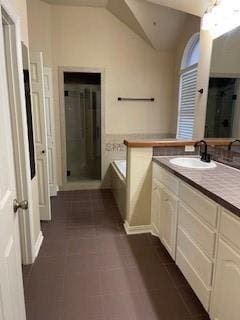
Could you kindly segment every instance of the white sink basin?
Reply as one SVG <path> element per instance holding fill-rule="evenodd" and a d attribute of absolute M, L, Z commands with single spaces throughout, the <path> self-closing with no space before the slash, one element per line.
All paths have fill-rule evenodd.
<path fill-rule="evenodd" d="M 208 163 L 202 161 L 198 158 L 182 158 L 178 157 L 170 160 L 170 163 L 178 166 L 187 168 L 196 169 L 211 169 L 216 167 L 216 166 L 215 162 L 211 161 L 212 162 Z"/>

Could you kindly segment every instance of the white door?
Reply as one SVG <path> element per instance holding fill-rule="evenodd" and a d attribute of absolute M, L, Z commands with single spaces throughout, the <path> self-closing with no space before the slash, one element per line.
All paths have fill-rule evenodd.
<path fill-rule="evenodd" d="M 13 212 L 13 202 L 16 197 L 16 186 L 14 162 L 12 137 L 10 117 L 10 108 L 8 98 L 8 91 L 5 65 L 2 20 L 0 26 L 0 101 L 1 99 L 0 108 L 1 117 L 0 134 L 0 166 L 1 170 L 0 179 L 0 320 L 25 320 L 25 312 L 23 288 L 21 264 L 18 213 Z"/>
<path fill-rule="evenodd" d="M 177 223 L 177 207 L 178 201 L 176 197 L 169 191 L 165 188 L 162 191 L 162 199 L 160 211 L 160 229 L 159 227 L 160 234 L 160 238 L 162 242 L 174 260 L 175 260 L 176 249 L 176 245 Z"/>
<path fill-rule="evenodd" d="M 43 58 L 41 52 L 31 52 L 30 55 L 30 61 L 32 93 L 32 107 L 33 113 L 34 135 L 34 140 L 36 152 L 36 157 L 38 181 L 39 199 L 40 217 L 41 220 L 51 220 L 50 193 L 49 189 L 48 166 L 47 148 L 46 125 L 46 116 L 44 100 L 44 86 L 43 63 Z"/>
<path fill-rule="evenodd" d="M 214 320 L 240 320 L 240 254 L 229 246 L 225 242 L 220 239 L 219 244 L 218 255 L 216 265 L 216 273 L 215 284 L 213 293 L 212 318 Z"/>
<path fill-rule="evenodd" d="M 56 170 L 56 154 L 55 135 L 55 131 L 53 103 L 53 97 L 52 74 L 52 70 L 48 67 L 44 67 L 44 95 L 45 101 L 46 121 L 47 143 L 48 168 L 48 169 L 50 196 L 57 196 L 57 186 L 56 179 L 57 181 Z"/>

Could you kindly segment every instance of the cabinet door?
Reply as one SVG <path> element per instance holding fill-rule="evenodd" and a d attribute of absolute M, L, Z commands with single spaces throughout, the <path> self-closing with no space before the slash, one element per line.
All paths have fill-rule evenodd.
<path fill-rule="evenodd" d="M 215 284 L 213 293 L 212 308 L 212 319 L 217 320 L 240 320 L 240 254 L 239 254 L 223 241 L 220 238 L 218 255 L 216 265 L 216 271 Z"/>
<path fill-rule="evenodd" d="M 151 222 L 154 234 L 156 234 L 158 237 L 159 235 L 159 217 L 160 213 L 161 197 L 161 190 L 162 188 L 159 183 L 154 180 L 153 179 L 152 190 L 152 198 L 151 217 Z"/>
<path fill-rule="evenodd" d="M 178 200 L 171 192 L 164 188 L 161 192 L 161 196 L 162 200 L 160 210 L 160 224 L 159 228 L 160 234 L 160 238 L 162 242 L 174 260 L 175 260 L 176 248 L 176 244 L 177 222 L 177 210 Z"/>

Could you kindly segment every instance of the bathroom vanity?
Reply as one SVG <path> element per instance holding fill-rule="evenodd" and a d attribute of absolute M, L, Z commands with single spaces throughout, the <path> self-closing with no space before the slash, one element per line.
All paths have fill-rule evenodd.
<path fill-rule="evenodd" d="M 158 236 L 180 269 L 213 320 L 225 320 L 230 319 L 239 320 L 240 310 L 239 298 L 240 294 L 240 171 L 218 163 L 215 168 L 202 170 L 185 168 L 174 165 L 169 161 L 174 157 L 154 157 L 152 165 L 152 197 L 151 220 L 153 233 Z"/>

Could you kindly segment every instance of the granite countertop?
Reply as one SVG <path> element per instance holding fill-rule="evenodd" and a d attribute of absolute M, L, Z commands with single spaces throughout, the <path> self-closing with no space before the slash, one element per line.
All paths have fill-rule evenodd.
<path fill-rule="evenodd" d="M 217 167 L 212 169 L 191 169 L 178 166 L 174 165 L 170 163 L 170 159 L 175 158 L 177 156 L 170 157 L 153 157 L 153 161 L 172 173 L 204 194 L 228 210 L 240 217 L 240 170 L 230 167 L 220 163 L 216 162 Z"/>

